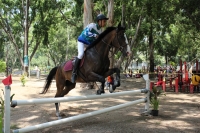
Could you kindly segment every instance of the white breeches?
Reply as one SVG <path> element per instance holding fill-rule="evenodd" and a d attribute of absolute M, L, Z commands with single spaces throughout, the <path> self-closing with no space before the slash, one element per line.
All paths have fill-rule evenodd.
<path fill-rule="evenodd" d="M 78 41 L 77 44 L 78 42 L 78 58 L 81 59 L 82 59 L 84 54 L 84 49 L 88 46 L 83 43 Z"/>

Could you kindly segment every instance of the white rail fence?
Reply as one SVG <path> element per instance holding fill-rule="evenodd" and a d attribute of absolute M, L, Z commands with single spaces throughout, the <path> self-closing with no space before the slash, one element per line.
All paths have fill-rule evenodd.
<path fill-rule="evenodd" d="M 23 128 L 14 130 L 11 131 L 14 133 L 21 133 L 28 132 L 45 128 L 61 124 L 77 120 L 89 117 L 108 112 L 126 107 L 136 104 L 141 103 L 146 103 L 144 109 L 145 111 L 142 113 L 148 113 L 149 111 L 149 90 L 150 86 L 149 79 L 149 75 L 147 74 L 143 76 L 146 81 L 146 88 L 144 89 L 135 90 L 131 91 L 126 91 L 108 94 L 98 95 L 77 96 L 72 97 L 54 98 L 33 99 L 25 100 L 13 100 L 10 104 L 10 86 L 5 86 L 5 91 L 4 118 L 4 127 L 3 132 L 6 133 L 10 133 L 10 108 L 11 104 L 13 106 L 27 105 L 36 104 L 56 103 L 63 102 L 76 101 L 85 100 L 100 99 L 108 97 L 114 97 L 128 95 L 133 95 L 137 94 L 144 93 L 146 94 L 144 98 L 132 101 L 122 104 L 110 107 L 95 111 L 66 118 L 36 125 Z"/>

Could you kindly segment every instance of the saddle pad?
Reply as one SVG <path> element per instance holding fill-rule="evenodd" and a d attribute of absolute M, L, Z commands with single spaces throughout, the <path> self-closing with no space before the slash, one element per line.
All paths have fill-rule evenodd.
<path fill-rule="evenodd" d="M 74 65 L 72 64 L 74 64 L 74 60 L 70 60 L 66 62 L 64 66 L 64 71 L 72 71 Z M 81 66 L 82 68 L 82 66 L 84 62 L 84 58 L 83 58 L 80 63 L 79 69 Z"/>
<path fill-rule="evenodd" d="M 70 71 L 74 68 L 73 67 L 72 61 L 74 60 L 70 60 L 66 62 L 64 66 L 64 71 Z"/>

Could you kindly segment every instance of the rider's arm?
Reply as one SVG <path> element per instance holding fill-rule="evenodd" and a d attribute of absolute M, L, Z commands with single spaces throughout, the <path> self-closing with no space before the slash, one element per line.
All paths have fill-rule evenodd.
<path fill-rule="evenodd" d="M 88 25 L 86 30 L 86 34 L 88 37 L 92 37 L 96 38 L 98 36 L 98 32 L 96 30 L 96 24 L 94 23 L 92 23 Z"/>

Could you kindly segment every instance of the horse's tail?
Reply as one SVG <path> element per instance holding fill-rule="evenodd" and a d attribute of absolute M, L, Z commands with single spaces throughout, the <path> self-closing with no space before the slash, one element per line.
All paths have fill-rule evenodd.
<path fill-rule="evenodd" d="M 45 94 L 48 90 L 51 84 L 53 79 L 55 76 L 56 72 L 58 68 L 58 66 L 55 67 L 50 71 L 48 76 L 47 76 L 45 85 L 42 92 L 39 93 L 41 94 Z"/>

